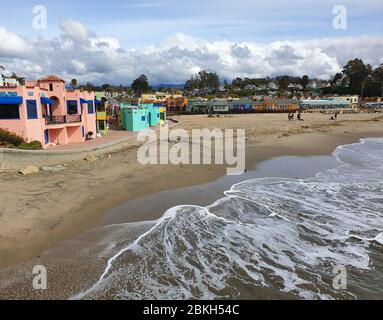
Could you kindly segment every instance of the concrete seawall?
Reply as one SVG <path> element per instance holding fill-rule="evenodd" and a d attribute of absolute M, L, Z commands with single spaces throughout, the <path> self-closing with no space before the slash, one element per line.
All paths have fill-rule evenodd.
<path fill-rule="evenodd" d="M 52 166 L 83 159 L 88 155 L 100 156 L 110 152 L 115 152 L 125 148 L 132 139 L 132 137 L 129 137 L 103 145 L 76 150 L 54 151 L 35 151 L 11 149 L 0 149 L 0 171 L 17 171 L 29 165 L 33 165 L 39 167 Z"/>

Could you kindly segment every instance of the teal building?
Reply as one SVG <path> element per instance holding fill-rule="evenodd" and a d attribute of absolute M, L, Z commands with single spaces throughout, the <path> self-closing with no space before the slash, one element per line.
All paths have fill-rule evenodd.
<path fill-rule="evenodd" d="M 156 105 L 152 103 L 140 103 L 139 106 L 148 110 L 149 113 L 148 118 L 149 116 L 148 122 L 149 120 L 149 125 L 150 127 L 158 125 L 160 122 L 160 108 Z"/>
<path fill-rule="evenodd" d="M 121 104 L 121 124 L 122 128 L 128 131 L 139 131 L 147 129 L 150 127 L 153 127 L 161 123 L 166 121 L 166 112 L 164 108 L 160 108 L 152 104 L 148 104 L 142 103 L 143 104 L 132 106 L 134 105 L 127 105 Z"/>
<path fill-rule="evenodd" d="M 159 124 L 160 122 L 160 108 L 156 107 L 152 105 L 153 106 L 148 107 L 149 117 L 149 126 L 155 126 Z"/>
<path fill-rule="evenodd" d="M 144 130 L 149 128 L 149 110 L 146 108 L 140 108 L 131 106 L 127 107 L 122 105 L 121 108 L 121 113 L 122 115 L 121 120 L 121 124 L 122 128 L 128 131 L 135 131 L 133 132 Z"/>

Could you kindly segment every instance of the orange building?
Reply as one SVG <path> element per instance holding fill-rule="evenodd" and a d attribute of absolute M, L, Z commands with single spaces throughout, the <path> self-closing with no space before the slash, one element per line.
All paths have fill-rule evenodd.
<path fill-rule="evenodd" d="M 168 98 L 165 103 L 167 110 L 171 112 L 174 111 L 180 112 L 181 111 L 185 111 L 186 106 L 188 103 L 188 99 L 185 97 L 175 97 L 173 98 Z"/>
<path fill-rule="evenodd" d="M 253 103 L 253 110 L 257 112 L 292 112 L 296 111 L 300 109 L 299 102 L 298 100 L 294 99 L 279 99 L 275 100 L 269 100 L 257 101 Z"/>

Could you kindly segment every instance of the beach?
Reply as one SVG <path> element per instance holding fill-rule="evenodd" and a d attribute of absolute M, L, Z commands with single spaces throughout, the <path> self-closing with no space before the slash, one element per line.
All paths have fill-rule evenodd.
<path fill-rule="evenodd" d="M 152 165 L 144 166 L 137 163 L 136 154 L 140 143 L 133 141 L 127 149 L 101 158 L 93 162 L 79 161 L 65 164 L 66 170 L 55 173 L 42 173 L 26 176 L 22 176 L 16 173 L 5 173 L 0 176 L 0 222 L 0 265 L 9 272 L 14 264 L 22 264 L 31 259 L 37 259 L 46 251 L 56 246 L 61 242 L 72 238 L 92 229 L 124 223 L 136 223 L 160 219 L 168 202 L 162 203 L 159 209 L 145 212 L 134 210 L 122 216 L 118 214 L 106 216 L 113 209 L 136 199 L 160 192 L 179 189 L 185 187 L 202 185 L 217 179 L 226 174 L 226 167 L 222 165 Z M 178 116 L 173 118 L 182 122 L 178 127 L 189 131 L 196 128 L 219 129 L 232 129 L 241 128 L 246 130 L 246 170 L 253 170 L 261 162 L 278 156 L 300 156 L 305 157 L 331 154 L 337 146 L 355 143 L 362 138 L 383 136 L 382 124 L 383 116 L 376 114 L 359 114 L 341 115 L 337 121 L 329 121 L 328 115 L 316 114 L 304 114 L 304 122 L 288 121 L 286 114 L 247 114 L 209 118 L 205 115 L 197 116 Z M 133 230 L 113 230 L 122 233 L 128 232 L 133 238 L 148 227 L 139 226 Z M 99 276 L 98 269 L 84 284 L 91 283 Z M 197 203 L 210 202 L 201 195 L 201 199 L 192 199 Z M 94 267 L 102 265 L 106 260 L 97 261 Z M 82 265 L 84 273 L 90 271 Z M 169 203 L 168 209 L 174 205 Z M 119 250 L 117 245 L 113 250 Z"/>
<path fill-rule="evenodd" d="M 128 200 L 141 196 L 161 191 L 202 184 L 217 178 L 225 173 L 226 167 L 218 165 L 175 166 L 171 165 L 151 166 L 143 166 L 136 161 L 136 153 L 139 143 L 132 141 L 131 146 L 122 151 L 94 162 L 81 161 L 70 163 L 65 171 L 56 173 L 44 173 L 28 176 L 16 174 L 1 174 L 1 190 L 0 194 L 1 212 L 0 264 L 4 266 L 32 257 L 58 242 L 88 229 L 97 224 L 97 220 L 109 209 Z M 288 122 L 284 114 L 255 114 L 213 118 L 202 116 L 181 116 L 174 118 L 183 122 L 180 127 L 189 130 L 195 128 L 215 129 L 238 128 L 246 129 L 247 166 L 249 170 L 258 162 L 275 156 L 286 155 L 312 155 L 329 154 L 339 145 L 357 142 L 360 138 L 383 135 L 381 116 L 375 114 L 343 115 L 338 122 L 330 122 L 327 115 L 315 114 L 306 114 L 304 123 Z M 132 221 L 150 220 L 157 217 L 132 217 Z"/>

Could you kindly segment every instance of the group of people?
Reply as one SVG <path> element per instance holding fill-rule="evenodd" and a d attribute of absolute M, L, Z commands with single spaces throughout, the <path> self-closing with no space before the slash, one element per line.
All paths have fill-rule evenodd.
<path fill-rule="evenodd" d="M 294 120 L 295 117 L 295 113 L 297 112 L 292 112 L 288 114 L 288 120 Z M 302 119 L 302 115 L 300 111 L 299 111 L 297 115 L 297 120 L 300 121 L 305 121 Z"/>

